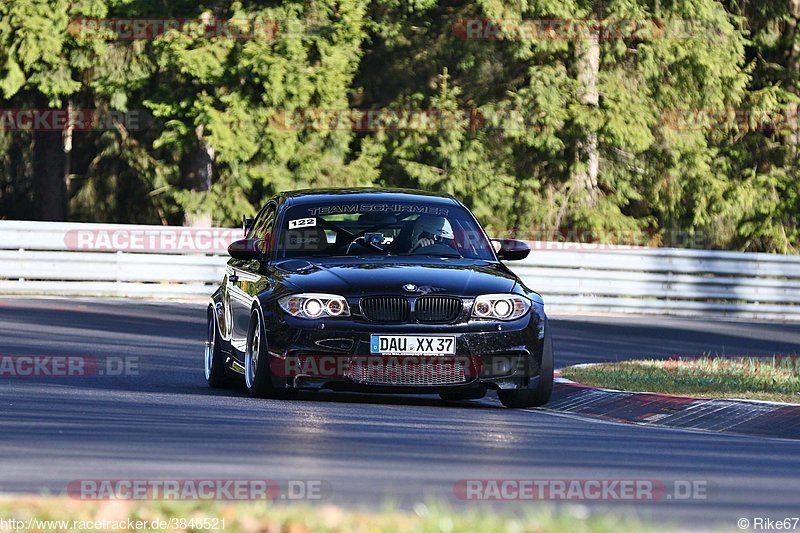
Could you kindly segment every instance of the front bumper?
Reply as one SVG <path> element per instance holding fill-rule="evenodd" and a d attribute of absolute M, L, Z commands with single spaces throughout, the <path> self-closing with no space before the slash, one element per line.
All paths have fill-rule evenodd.
<path fill-rule="evenodd" d="M 367 323 L 356 318 L 310 321 L 287 316 L 277 308 L 265 313 L 274 387 L 402 393 L 440 393 L 480 387 L 499 389 L 537 388 L 547 320 L 543 313 L 532 312 L 518 320 L 505 322 L 473 321 L 447 325 L 399 324 L 392 325 Z M 370 353 L 371 334 L 410 335 L 451 335 L 456 339 L 456 356 L 383 356 Z"/>

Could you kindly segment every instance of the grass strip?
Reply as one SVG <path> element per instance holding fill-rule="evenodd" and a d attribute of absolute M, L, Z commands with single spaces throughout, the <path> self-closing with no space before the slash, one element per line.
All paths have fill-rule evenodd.
<path fill-rule="evenodd" d="M 739 398 L 794 403 L 800 403 L 800 359 L 793 357 L 730 357 L 705 356 L 694 358 L 677 358 L 662 360 L 635 360 L 565 368 L 561 372 L 562 377 L 591 386 L 630 391 L 651 392 L 696 396 L 707 398 Z"/>
<path fill-rule="evenodd" d="M 181 502 L 79 501 L 66 498 L 32 497 L 0 497 L 0 530 L 53 532 L 94 531 L 215 531 L 228 533 L 311 532 L 472 532 L 491 533 L 496 532 L 615 533 L 621 531 L 666 531 L 665 526 L 652 526 L 634 519 L 608 514 L 591 515 L 582 507 L 554 509 L 550 505 L 536 503 L 520 504 L 515 511 L 499 511 L 480 505 L 459 509 L 437 504 L 417 504 L 411 512 L 388 508 L 372 512 L 348 510 L 332 505 L 289 504 L 210 502 Z M 148 524 L 145 528 L 130 527 L 129 520 Z M 25 525 L 19 530 L 10 520 L 16 520 Z"/>

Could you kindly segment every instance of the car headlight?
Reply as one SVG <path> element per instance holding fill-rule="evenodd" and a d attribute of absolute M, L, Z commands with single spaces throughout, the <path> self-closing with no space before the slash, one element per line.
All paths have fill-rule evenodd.
<path fill-rule="evenodd" d="M 525 315 L 529 310 L 531 306 L 531 302 L 526 298 L 522 296 L 513 294 L 490 294 L 477 297 L 473 305 L 472 312 L 472 317 L 482 319 L 505 320 L 511 320 L 519 318 Z"/>
<path fill-rule="evenodd" d="M 349 306 L 345 298 L 341 296 L 329 294 L 306 293 L 293 295 L 283 297 L 278 300 L 280 307 L 286 312 L 294 317 L 310 319 L 350 316 Z"/>

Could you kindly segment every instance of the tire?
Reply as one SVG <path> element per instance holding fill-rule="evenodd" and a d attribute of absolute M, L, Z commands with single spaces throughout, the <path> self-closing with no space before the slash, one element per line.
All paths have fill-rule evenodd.
<path fill-rule="evenodd" d="M 543 347 L 542 363 L 540 369 L 540 374 L 539 383 L 536 389 L 498 390 L 498 396 L 502 404 L 508 408 L 518 408 L 539 407 L 545 405 L 550 399 L 552 393 L 553 385 L 554 361 L 552 340 L 548 328 L 546 332 Z"/>
<path fill-rule="evenodd" d="M 208 385 L 212 388 L 224 388 L 232 385 L 226 371 L 224 356 L 221 349 L 221 341 L 215 315 L 213 308 L 209 308 L 207 320 L 207 338 L 205 346 L 204 363 L 205 376 Z"/>
<path fill-rule="evenodd" d="M 440 398 L 445 401 L 451 402 L 453 401 L 476 400 L 483 398 L 486 393 L 486 387 L 479 387 L 477 388 L 464 391 L 443 393 L 439 394 Z"/>
<path fill-rule="evenodd" d="M 261 314 L 258 310 L 253 310 L 248 334 L 245 355 L 245 387 L 252 398 L 280 398 L 287 399 L 293 397 L 296 392 L 292 389 L 278 388 L 273 385 L 265 326 Z"/>

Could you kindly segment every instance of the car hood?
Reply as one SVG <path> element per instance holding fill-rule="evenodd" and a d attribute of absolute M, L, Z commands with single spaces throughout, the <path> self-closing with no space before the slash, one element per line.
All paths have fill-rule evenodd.
<path fill-rule="evenodd" d="M 477 260 L 460 259 L 426 263 L 412 262 L 403 263 L 369 262 L 337 262 L 294 259 L 280 262 L 274 265 L 285 283 L 305 292 L 324 292 L 352 296 L 404 294 L 409 295 L 436 294 L 472 297 L 482 294 L 511 292 L 518 280 L 503 264 Z M 417 286 L 416 290 L 403 289 L 408 285 Z"/>

